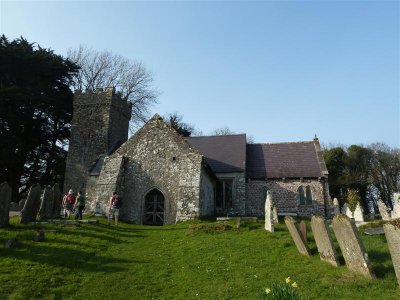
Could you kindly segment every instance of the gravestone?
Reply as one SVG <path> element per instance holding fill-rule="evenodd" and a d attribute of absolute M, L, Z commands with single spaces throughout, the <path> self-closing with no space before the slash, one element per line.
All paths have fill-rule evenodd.
<path fill-rule="evenodd" d="M 272 200 L 272 196 L 270 191 L 267 191 L 267 194 L 265 204 L 265 230 L 266 230 L 270 232 L 274 232 L 274 220 L 272 208 L 273 205 Z"/>
<path fill-rule="evenodd" d="M 341 213 L 346 215 L 348 218 L 353 219 L 354 217 L 353 212 L 351 212 L 350 208 L 349 208 L 347 203 L 344 203 L 344 204 L 342 208 Z"/>
<path fill-rule="evenodd" d="M 40 220 L 47 219 L 51 219 L 52 217 L 52 213 L 54 202 L 53 204 L 54 200 L 53 190 L 49 187 L 45 187 L 42 194 L 41 199 L 41 204 L 38 215 Z"/>
<path fill-rule="evenodd" d="M 20 216 L 20 223 L 24 224 L 35 221 L 38 212 L 40 207 L 41 189 L 40 185 L 39 184 L 35 184 L 30 188 L 27 199 L 26 199 L 24 207 L 21 211 Z"/>
<path fill-rule="evenodd" d="M 291 217 L 286 215 L 285 219 L 285 223 L 288 229 L 297 248 L 300 254 L 304 255 L 309 256 L 309 250 L 307 245 L 303 240 L 300 233 L 298 228 L 296 225 L 295 220 Z"/>
<path fill-rule="evenodd" d="M 15 238 L 10 238 L 12 239 L 8 239 L 5 244 L 5 247 L 8 248 L 17 248 L 19 244 L 17 239 Z"/>
<path fill-rule="evenodd" d="M 302 220 L 299 225 L 299 230 L 302 238 L 305 244 L 307 244 L 307 227 L 306 223 Z"/>
<path fill-rule="evenodd" d="M 359 202 L 358 201 L 356 208 L 354 212 L 354 218 L 356 222 L 364 222 L 364 219 L 363 210 Z"/>
<path fill-rule="evenodd" d="M 273 217 L 273 222 L 274 224 L 278 224 L 279 222 L 278 216 L 277 209 L 275 205 L 275 203 L 272 209 Z"/>
<path fill-rule="evenodd" d="M 391 220 L 391 217 L 384 202 L 380 199 L 379 201 L 378 199 L 378 207 L 380 214 L 382 218 L 382 220 L 387 221 Z"/>
<path fill-rule="evenodd" d="M 5 227 L 9 225 L 9 216 L 11 197 L 11 189 L 7 182 L 3 182 L 0 186 L 0 227 Z"/>
<path fill-rule="evenodd" d="M 393 209 L 391 213 L 391 219 L 396 219 L 400 218 L 400 193 L 393 193 Z"/>
<path fill-rule="evenodd" d="M 326 222 L 324 218 L 320 216 L 313 216 L 311 220 L 311 226 L 312 230 L 317 246 L 320 257 L 320 259 L 327 262 L 336 267 L 339 265 L 338 256 L 337 258 L 337 253 L 333 245 L 332 238 L 328 227 Z"/>
<path fill-rule="evenodd" d="M 61 214 L 62 200 L 62 195 L 60 191 L 59 185 L 58 183 L 54 184 L 54 185 L 52 189 L 53 199 L 53 204 L 51 216 L 52 219 L 59 219 Z"/>
<path fill-rule="evenodd" d="M 340 214 L 340 206 L 339 202 L 337 198 L 334 198 L 333 201 L 333 212 L 334 216 L 338 214 Z"/>
<path fill-rule="evenodd" d="M 391 221 L 386 224 L 384 224 L 384 230 L 392 260 L 396 275 L 399 286 L 400 286 L 400 219 L 392 221 Z"/>
<path fill-rule="evenodd" d="M 347 216 L 341 214 L 334 217 L 332 223 L 335 234 L 347 266 L 351 270 L 358 273 L 362 274 L 370 279 L 375 277 L 370 265 L 370 263 L 368 259 L 368 255 L 365 250 L 364 246 L 360 238 L 360 235 L 357 228 L 356 228 L 354 220 L 350 220 Z"/>

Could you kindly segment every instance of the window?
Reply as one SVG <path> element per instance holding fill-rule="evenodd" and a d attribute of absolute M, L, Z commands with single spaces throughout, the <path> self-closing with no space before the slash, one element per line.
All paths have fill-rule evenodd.
<path fill-rule="evenodd" d="M 306 205 L 312 205 L 313 203 L 312 194 L 311 190 L 309 186 L 307 186 L 306 189 Z"/>
<path fill-rule="evenodd" d="M 306 205 L 306 198 L 304 189 L 301 185 L 298 189 L 299 197 L 299 204 L 302 205 Z"/>
<path fill-rule="evenodd" d="M 232 207 L 232 193 L 233 187 L 232 189 L 233 184 L 233 180 L 231 179 L 222 179 L 217 183 L 216 200 L 216 206 L 221 208 Z"/>

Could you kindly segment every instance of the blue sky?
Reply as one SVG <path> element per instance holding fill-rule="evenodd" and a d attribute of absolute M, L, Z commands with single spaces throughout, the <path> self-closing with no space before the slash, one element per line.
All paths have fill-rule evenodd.
<path fill-rule="evenodd" d="M 236 132 L 249 134 L 258 142 L 275 142 L 311 140 L 316 132 L 322 143 L 363 144 L 383 142 L 393 147 L 400 147 L 399 48 L 399 1 L 393 1 L 284 1 L 238 2 L 111 2 L 100 1 L 80 2 L 64 1 L 38 2 L 0 1 L 0 31 L 10 38 L 22 36 L 64 56 L 68 48 L 75 48 L 82 44 L 100 50 L 107 49 L 126 57 L 143 61 L 154 74 L 156 83 L 162 94 L 152 112 L 161 114 L 176 111 L 206 135 L 217 128 L 227 126 Z"/>

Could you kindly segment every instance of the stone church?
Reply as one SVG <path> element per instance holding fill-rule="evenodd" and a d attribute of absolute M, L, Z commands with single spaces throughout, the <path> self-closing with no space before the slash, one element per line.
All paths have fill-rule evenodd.
<path fill-rule="evenodd" d="M 326 216 L 331 215 L 332 207 L 327 181 L 328 174 L 317 137 L 311 141 L 299 142 L 255 144 L 246 144 L 246 134 L 216 136 L 182 137 L 156 114 L 128 140 L 128 129 L 132 108 L 130 103 L 122 99 L 113 87 L 89 92 L 76 92 L 74 98 L 74 109 L 64 185 L 64 192 L 71 188 L 75 191 L 82 190 L 88 194 L 88 205 L 91 210 L 106 213 L 108 200 L 114 190 L 123 197 L 123 206 L 120 211 L 120 217 L 126 221 L 139 224 L 157 225 L 172 224 L 179 221 L 210 216 L 264 216 L 264 206 L 267 190 L 271 191 L 279 214 L 289 214 L 307 216 L 317 213 Z"/>

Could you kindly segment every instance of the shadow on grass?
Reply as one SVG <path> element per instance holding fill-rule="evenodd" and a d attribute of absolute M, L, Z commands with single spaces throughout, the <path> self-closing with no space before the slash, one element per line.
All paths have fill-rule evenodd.
<path fill-rule="evenodd" d="M 389 253 L 387 252 L 378 251 L 374 250 L 369 250 L 368 253 L 371 263 L 372 261 L 372 266 L 375 273 L 378 278 L 383 278 L 387 277 L 388 274 L 394 274 L 394 270 L 393 265 L 391 262 L 391 257 Z M 380 264 L 377 264 L 373 262 L 380 262 Z"/>

